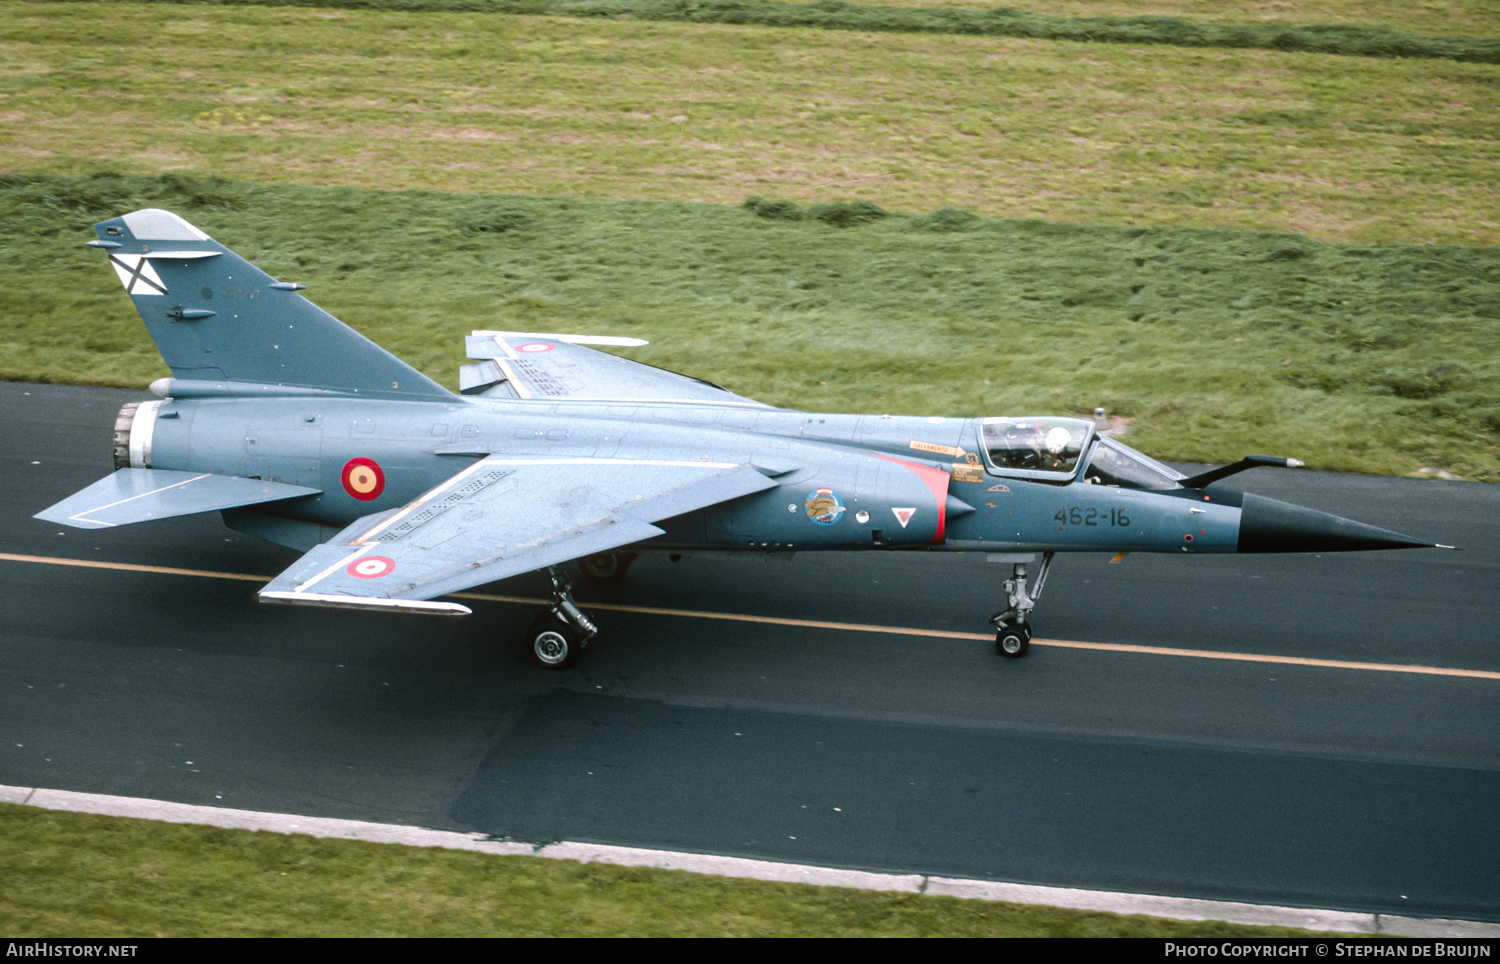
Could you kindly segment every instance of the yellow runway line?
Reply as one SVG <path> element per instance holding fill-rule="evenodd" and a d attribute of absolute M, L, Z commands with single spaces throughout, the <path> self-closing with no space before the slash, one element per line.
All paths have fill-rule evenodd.
<path fill-rule="evenodd" d="M 246 574 L 227 573 L 215 571 L 184 569 L 165 567 L 53 557 L 0 553 L 0 561 L 7 561 L 115 570 L 159 574 L 178 575 L 248 581 L 269 582 L 271 577 Z"/>
<path fill-rule="evenodd" d="M 1128 644 L 1101 643 L 1032 638 L 1031 645 L 1072 649 L 1305 666 L 1353 670 L 1391 672 L 1500 680 L 1500 671 L 1490 671 L 1413 665 L 1344 661 L 1313 658 L 1159 647 Z M 595 610 L 743 622 L 804 628 L 992 642 L 994 634 L 848 623 L 603 603 L 590 603 L 587 608 Z M 454 593 L 454 598 L 507 603 L 545 605 L 548 600 L 472 593 Z"/>
<path fill-rule="evenodd" d="M 1261 663 L 1336 669 L 1500 680 L 1500 671 L 1334 660 L 1302 657 L 1034 638 L 1031 645 L 1094 651 Z M 824 630 L 990 642 L 991 634 L 812 620 L 606 603 L 589 603 L 588 608 L 593 610 L 739 622 Z M 0 561 L 106 569 L 122 571 L 260 582 L 270 582 L 269 576 L 5 553 L 0 553 Z M 547 599 L 473 593 L 453 593 L 452 598 L 523 605 L 547 605 Z"/>

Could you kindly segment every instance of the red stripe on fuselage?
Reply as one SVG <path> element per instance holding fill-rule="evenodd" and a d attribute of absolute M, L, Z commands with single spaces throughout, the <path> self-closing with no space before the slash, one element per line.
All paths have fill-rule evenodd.
<path fill-rule="evenodd" d="M 871 453 L 905 468 L 916 474 L 929 488 L 933 495 L 938 515 L 937 529 L 932 544 L 939 544 L 945 541 L 946 517 L 946 502 L 950 477 L 948 473 L 935 468 L 914 463 L 878 453 Z"/>

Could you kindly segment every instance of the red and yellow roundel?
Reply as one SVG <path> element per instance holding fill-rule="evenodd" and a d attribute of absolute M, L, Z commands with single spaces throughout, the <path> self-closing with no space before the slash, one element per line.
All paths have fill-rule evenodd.
<path fill-rule="evenodd" d="M 342 470 L 341 479 L 345 491 L 353 498 L 362 501 L 371 501 L 379 497 L 383 491 L 385 480 L 383 472 L 379 465 L 371 459 L 359 457 L 348 461 Z"/>
<path fill-rule="evenodd" d="M 380 556 L 369 556 L 357 560 L 349 564 L 346 568 L 347 574 L 355 578 L 368 579 L 379 578 L 389 574 L 394 570 L 396 564 L 391 558 Z"/>

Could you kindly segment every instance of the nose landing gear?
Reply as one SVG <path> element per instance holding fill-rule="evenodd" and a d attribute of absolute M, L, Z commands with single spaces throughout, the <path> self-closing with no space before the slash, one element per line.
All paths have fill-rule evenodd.
<path fill-rule="evenodd" d="M 1008 608 L 991 616 L 989 620 L 997 630 L 996 643 L 997 653 L 1008 658 L 1020 658 L 1028 652 L 1032 631 L 1027 619 L 1041 593 L 1054 556 L 1053 552 L 1045 552 L 1033 586 L 1027 591 L 1027 565 L 1036 560 L 1033 554 L 991 554 L 988 561 L 1013 565 L 1013 576 L 1004 583 Z"/>

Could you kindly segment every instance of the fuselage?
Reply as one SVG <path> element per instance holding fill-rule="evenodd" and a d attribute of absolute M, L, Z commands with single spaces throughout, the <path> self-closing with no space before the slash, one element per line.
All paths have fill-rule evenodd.
<path fill-rule="evenodd" d="M 455 397 L 451 402 L 365 400 L 320 394 L 288 397 L 171 397 L 142 407 L 129 431 L 130 465 L 287 482 L 322 492 L 260 510 L 225 513 L 229 525 L 302 549 L 360 518 L 406 504 L 478 459 L 661 461 L 697 460 L 751 464 L 777 482 L 776 488 L 668 521 L 650 548 L 794 551 L 870 548 L 993 551 L 1236 551 L 1241 515 L 1237 493 L 1103 484 L 1087 470 L 1100 440 L 1085 421 L 1067 419 L 1084 440 L 1072 474 L 1018 470 L 995 465 L 983 445 L 984 419 L 805 413 L 750 404 L 604 403 Z"/>

